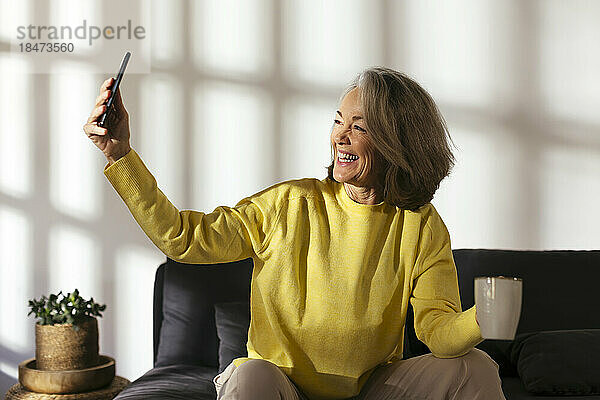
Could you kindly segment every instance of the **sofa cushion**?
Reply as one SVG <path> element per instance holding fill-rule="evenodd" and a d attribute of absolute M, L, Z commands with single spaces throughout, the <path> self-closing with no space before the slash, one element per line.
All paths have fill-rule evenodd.
<path fill-rule="evenodd" d="M 250 282 L 252 271 L 252 258 L 237 262 L 218 264 L 180 264 L 170 260 L 165 267 L 159 323 L 161 327 L 157 333 L 158 342 L 155 367 L 178 364 L 195 365 L 218 368 L 218 341 L 214 311 L 214 303 L 241 301 L 249 301 L 250 293 Z"/>
<path fill-rule="evenodd" d="M 217 333 L 219 340 L 219 347 L 218 351 L 219 355 L 219 373 L 223 372 L 225 369 L 234 359 L 247 356 L 247 349 L 246 347 L 250 322 L 250 307 L 249 302 L 228 302 L 224 303 L 218 303 L 214 305 L 215 311 L 215 318 Z"/>
<path fill-rule="evenodd" d="M 511 361 L 517 365 L 517 369 L 525 387 L 529 392 L 542 395 L 585 395 L 600 394 L 600 329 L 583 329 L 577 330 L 545 331 L 519 334 L 515 338 L 511 351 Z"/>
<path fill-rule="evenodd" d="M 171 400 L 189 399 L 212 400 L 216 399 L 216 390 L 212 380 L 217 374 L 217 369 L 183 364 L 178 364 L 162 367 L 155 367 L 130 384 L 122 391 L 118 395 L 114 400 Z"/>

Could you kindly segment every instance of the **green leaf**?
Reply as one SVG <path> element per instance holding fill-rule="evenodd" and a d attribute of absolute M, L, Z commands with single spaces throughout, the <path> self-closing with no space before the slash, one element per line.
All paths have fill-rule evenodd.
<path fill-rule="evenodd" d="M 61 323 L 72 323 L 76 324 L 81 321 L 87 316 L 102 316 L 100 312 L 106 310 L 106 304 L 102 305 L 96 303 L 93 298 L 86 300 L 80 296 L 80 291 L 76 288 L 72 293 L 63 293 L 62 290 L 57 294 L 50 294 L 48 298 L 43 294 L 40 299 L 30 299 L 28 303 L 30 310 L 28 316 L 32 314 L 37 318 L 39 324 L 43 325 Z"/>

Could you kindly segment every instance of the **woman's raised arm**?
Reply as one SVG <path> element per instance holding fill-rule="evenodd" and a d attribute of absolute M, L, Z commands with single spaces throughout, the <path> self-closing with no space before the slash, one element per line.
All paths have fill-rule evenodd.
<path fill-rule="evenodd" d="M 168 257 L 179 262 L 194 263 L 215 263 L 235 261 L 250 257 L 261 252 L 265 246 L 270 232 L 273 228 L 276 217 L 270 190 L 264 191 L 257 195 L 243 199 L 235 207 L 219 206 L 211 213 L 189 210 L 178 210 L 158 187 L 156 180 L 146 167 L 136 151 L 132 149 L 129 153 L 111 165 L 106 164 L 104 174 L 125 203 L 134 218 L 152 242 Z"/>
<path fill-rule="evenodd" d="M 109 115 L 106 128 L 97 126 L 98 119 L 106 109 L 106 104 L 114 78 L 110 78 L 103 82 L 93 109 L 83 129 L 92 142 L 101 150 L 108 160 L 103 172 L 124 202 L 139 225 L 153 243 L 166 255 L 173 260 L 189 263 L 213 263 L 234 261 L 250 257 L 263 249 L 274 211 L 268 198 L 245 198 L 234 207 L 218 207 L 210 213 L 189 210 L 179 211 L 157 186 L 156 180 L 146 167 L 140 157 L 130 146 L 129 116 L 123 104 L 119 89 L 117 90 L 113 109 Z"/>

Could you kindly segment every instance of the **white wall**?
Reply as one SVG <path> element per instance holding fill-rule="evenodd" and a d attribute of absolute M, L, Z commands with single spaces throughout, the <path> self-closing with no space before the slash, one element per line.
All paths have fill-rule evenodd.
<path fill-rule="evenodd" d="M 126 75 L 121 88 L 131 121 L 132 143 L 172 202 L 181 209 L 213 210 L 217 205 L 234 205 L 238 200 L 279 181 L 302 177 L 324 178 L 329 160 L 329 132 L 341 89 L 365 66 L 385 65 L 408 73 L 428 90 L 440 106 L 456 146 L 457 167 L 442 184 L 433 202 L 448 225 L 454 248 L 553 249 L 598 249 L 600 213 L 596 207 L 600 192 L 600 54 L 598 50 L 600 3 L 589 1 L 359 1 L 160 1 L 152 1 L 152 73 Z M 152 293 L 155 268 L 166 258 L 148 241 L 102 173 L 104 157 L 80 130 L 92 108 L 100 83 L 110 75 L 94 73 L 94 59 L 49 65 L 47 74 L 32 74 L 25 58 L 7 56 L 11 33 L 3 29 L 0 42 L 0 393 L 16 381 L 18 363 L 34 355 L 33 317 L 27 317 L 27 300 L 54 291 L 80 289 L 82 294 L 109 305 L 100 322 L 100 352 L 117 358 L 117 373 L 133 381 L 152 367 Z M 8 0 L 0 0 L 0 22 L 33 9 L 30 4 L 17 8 Z"/>

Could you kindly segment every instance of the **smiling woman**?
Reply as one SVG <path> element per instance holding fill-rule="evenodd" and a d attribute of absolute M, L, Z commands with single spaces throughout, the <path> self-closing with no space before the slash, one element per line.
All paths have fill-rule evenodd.
<path fill-rule="evenodd" d="M 431 201 L 442 180 L 450 173 L 455 161 L 449 145 L 450 138 L 445 121 L 433 99 L 420 85 L 403 73 L 384 67 L 372 67 L 358 75 L 342 94 L 340 108 L 336 113 L 331 133 L 332 162 L 328 169 L 328 178 L 344 184 L 344 188 L 352 199 L 362 204 L 375 204 L 382 201 L 405 209 L 414 210 Z M 353 154 L 359 158 L 354 161 L 345 159 L 344 153 Z"/>
<path fill-rule="evenodd" d="M 367 204 L 374 204 L 381 203 L 383 196 L 383 187 L 376 172 L 384 167 L 375 148 L 372 144 L 366 129 L 362 126 L 364 122 L 358 88 L 354 88 L 343 98 L 340 108 L 337 112 L 338 118 L 334 120 L 334 125 L 331 132 L 331 139 L 334 150 L 335 158 L 333 165 L 333 175 L 335 180 L 344 184 L 344 189 L 351 198 L 358 203 Z"/>
<path fill-rule="evenodd" d="M 430 96 L 415 82 L 394 70 L 378 67 L 365 70 L 345 91 L 330 134 L 334 159 L 324 179 L 308 178 L 280 182 L 239 201 L 235 207 L 217 207 L 211 213 L 177 209 L 158 187 L 157 182 L 129 142 L 128 116 L 118 90 L 115 117 L 107 129 L 98 127 L 96 121 L 104 109 L 111 80 L 105 82 L 84 131 L 108 158 L 104 173 L 148 237 L 169 259 L 190 264 L 214 264 L 252 258 L 254 271 L 250 288 L 250 322 L 246 351 L 213 378 L 218 399 L 342 399 L 414 398 L 492 400 L 503 399 L 497 363 L 474 346 L 483 341 L 474 306 L 462 312 L 457 276 L 447 226 L 429 201 L 454 162 L 448 144 L 445 124 Z M 409 303 L 413 306 L 416 336 L 430 348 L 432 353 L 403 361 L 404 327 Z"/>

